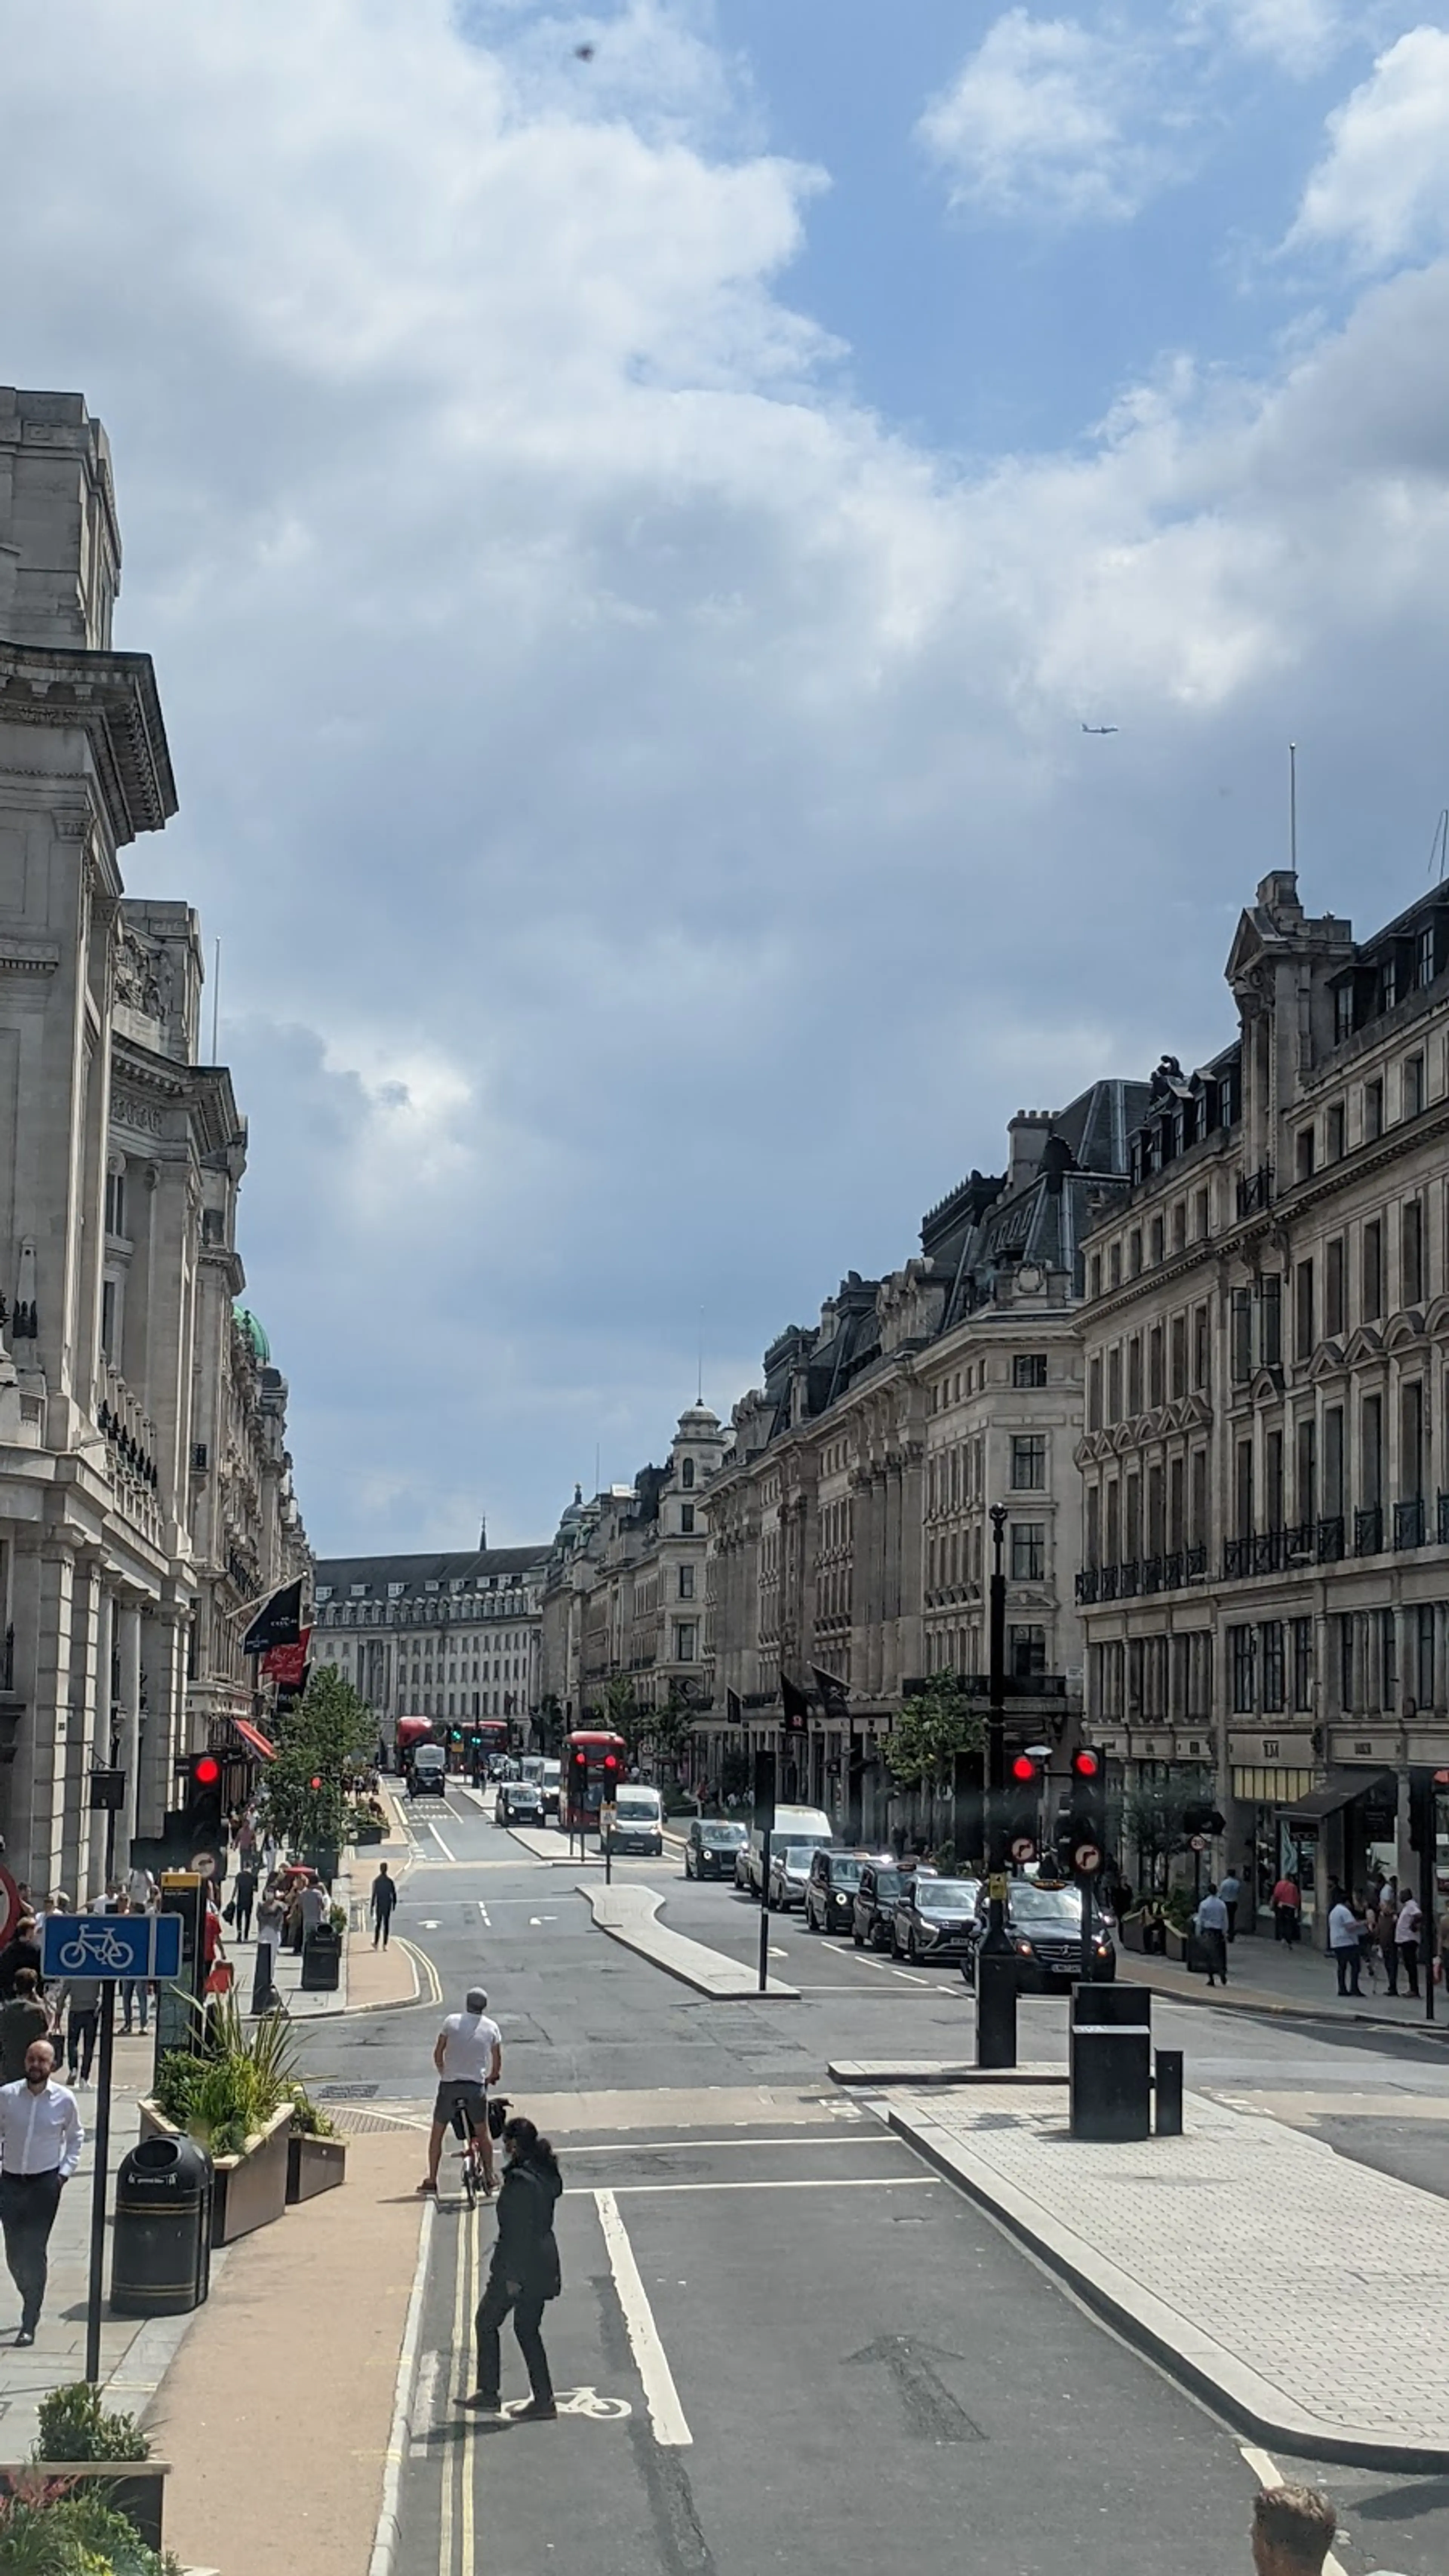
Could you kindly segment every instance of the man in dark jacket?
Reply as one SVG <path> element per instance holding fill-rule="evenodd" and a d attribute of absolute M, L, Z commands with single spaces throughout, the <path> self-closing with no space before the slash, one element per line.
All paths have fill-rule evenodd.
<path fill-rule="evenodd" d="M 40 1985 L 41 1954 L 34 1919 L 22 1916 L 17 1924 L 14 1936 L 0 1953 L 0 2000 L 7 2000 L 16 1990 L 16 1981 L 21 1969 L 31 1969 Z"/>
<path fill-rule="evenodd" d="M 370 1910 L 373 1926 L 373 1947 L 388 1945 L 391 1920 L 397 1901 L 397 1885 L 392 1879 L 386 1862 L 380 1862 L 370 1893 Z"/>
<path fill-rule="evenodd" d="M 489 2417 L 501 2414 L 500 2328 L 512 2311 L 515 2335 L 528 2372 L 532 2398 L 516 2415 L 515 2421 L 553 2420 L 557 2412 L 541 2329 L 543 2306 L 561 2292 L 561 2268 L 552 2223 L 563 2180 L 551 2145 L 525 2117 L 510 2119 L 503 2131 L 505 2174 L 498 2202 L 497 2237 L 488 2279 L 476 2316 L 477 2387 L 462 2403 L 473 2413 Z"/>

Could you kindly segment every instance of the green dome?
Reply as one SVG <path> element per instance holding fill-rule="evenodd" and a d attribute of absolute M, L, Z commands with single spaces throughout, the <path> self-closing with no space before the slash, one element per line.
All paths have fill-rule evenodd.
<path fill-rule="evenodd" d="M 269 1365 L 271 1360 L 270 1344 L 264 1328 L 257 1317 L 246 1307 L 237 1304 L 234 1308 L 235 1320 L 248 1341 L 254 1356 L 259 1365 Z"/>

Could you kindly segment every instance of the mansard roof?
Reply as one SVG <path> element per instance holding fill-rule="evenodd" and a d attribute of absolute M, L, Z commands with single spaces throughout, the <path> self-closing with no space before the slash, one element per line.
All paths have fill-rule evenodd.
<path fill-rule="evenodd" d="M 446 1589 L 456 1582 L 467 1593 L 543 1570 L 549 1553 L 547 1544 L 517 1548 L 422 1554 L 371 1556 L 316 1561 L 315 1582 L 319 1590 L 329 1590 L 333 1598 L 350 1595 L 352 1585 L 364 1585 L 368 1601 L 387 1602 L 391 1584 L 402 1585 L 401 1599 L 426 1595 L 430 1584 Z"/>

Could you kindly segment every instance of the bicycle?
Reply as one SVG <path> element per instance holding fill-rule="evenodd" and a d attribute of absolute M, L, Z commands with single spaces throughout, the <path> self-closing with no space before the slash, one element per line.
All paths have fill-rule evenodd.
<path fill-rule="evenodd" d="M 452 2112 L 453 2131 L 462 2141 L 459 2161 L 464 2193 L 470 2209 L 475 2206 L 479 2198 L 489 2199 L 492 2195 L 479 2134 L 469 2123 L 464 2105 L 457 2103 Z M 507 2097 L 489 2098 L 486 2111 L 490 2138 L 499 2136 L 509 2107 Z"/>

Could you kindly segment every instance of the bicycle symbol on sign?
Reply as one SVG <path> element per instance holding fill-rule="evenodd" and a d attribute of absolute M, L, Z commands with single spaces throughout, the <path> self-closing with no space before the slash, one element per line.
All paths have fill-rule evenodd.
<path fill-rule="evenodd" d="M 103 1923 L 87 1924 L 77 1926 L 77 1932 L 63 1944 L 58 1953 L 60 1969 L 65 1972 L 75 1973 L 99 1969 L 115 1972 L 134 1969 L 136 1962 L 132 1945 Z"/>

